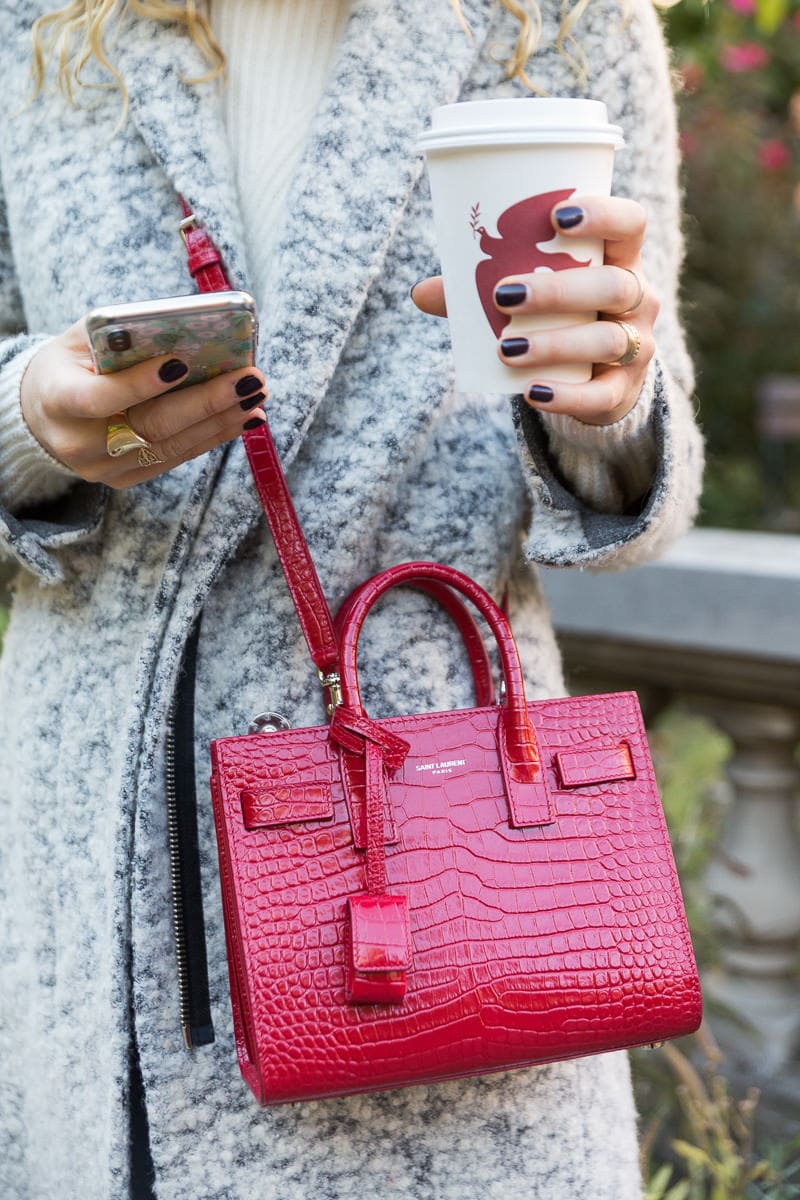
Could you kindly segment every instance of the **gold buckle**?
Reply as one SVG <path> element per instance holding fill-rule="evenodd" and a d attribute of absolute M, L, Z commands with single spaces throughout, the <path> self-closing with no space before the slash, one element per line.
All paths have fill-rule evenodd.
<path fill-rule="evenodd" d="M 192 213 L 182 220 L 179 225 L 179 232 L 185 246 L 186 244 L 186 234 L 189 229 L 198 228 L 199 223 L 195 215 Z"/>
<path fill-rule="evenodd" d="M 341 686 L 341 676 L 336 672 L 332 672 L 326 675 L 318 669 L 317 673 L 322 687 L 329 690 L 331 703 L 326 706 L 327 715 L 331 716 L 334 708 L 342 704 L 343 700 Z"/>

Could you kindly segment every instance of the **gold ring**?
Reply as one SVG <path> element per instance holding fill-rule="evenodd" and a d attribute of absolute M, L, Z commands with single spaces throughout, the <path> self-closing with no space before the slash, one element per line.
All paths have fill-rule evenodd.
<path fill-rule="evenodd" d="M 139 466 L 146 467 L 157 464 L 163 464 L 166 460 L 161 458 L 148 446 L 143 446 L 139 448 L 137 457 Z"/>
<path fill-rule="evenodd" d="M 112 415 L 109 419 L 107 429 L 107 452 L 109 456 L 117 458 L 139 448 L 150 449 L 150 443 L 135 432 L 128 422 L 127 412 L 119 412 Z"/>
<path fill-rule="evenodd" d="M 626 333 L 628 340 L 628 344 L 624 354 L 613 360 L 607 360 L 607 365 L 615 365 L 626 366 L 633 362 L 639 353 L 641 346 L 641 337 L 638 329 L 634 326 L 624 321 L 619 320 L 614 322 L 620 326 Z"/>
<path fill-rule="evenodd" d="M 645 287 L 643 281 L 639 276 L 632 268 L 622 267 L 622 269 L 633 275 L 639 288 L 639 293 L 635 303 L 631 306 L 625 309 L 622 313 L 612 314 L 610 315 L 621 316 L 634 312 L 641 304 L 645 293 Z"/>

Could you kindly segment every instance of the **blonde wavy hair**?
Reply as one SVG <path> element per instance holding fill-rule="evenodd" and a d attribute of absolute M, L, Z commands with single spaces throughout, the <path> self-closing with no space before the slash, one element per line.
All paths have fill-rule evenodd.
<path fill-rule="evenodd" d="M 225 74 L 225 57 L 214 36 L 205 13 L 204 0 L 185 0 L 181 3 L 169 3 L 165 0 L 72 0 L 59 9 L 40 17 L 33 24 L 33 55 L 32 72 L 35 97 L 43 89 L 47 62 L 51 57 L 57 62 L 57 81 L 71 103 L 75 103 L 76 88 L 111 86 L 119 88 L 123 102 L 123 119 L 128 104 L 125 83 L 109 57 L 106 40 L 115 19 L 127 12 L 149 19 L 183 25 L 208 62 L 209 72 L 189 82 L 202 84 Z M 518 78 L 532 93 L 543 94 L 527 73 L 527 64 L 540 45 L 542 37 L 542 13 L 537 0 L 498 0 L 516 20 L 518 27 L 514 44 L 500 57 L 509 78 Z M 585 84 L 589 66 L 573 31 L 591 0 L 561 0 L 561 19 L 556 41 L 557 49 L 570 63 L 579 81 Z M 83 78 L 84 69 L 93 58 L 111 74 L 113 82 L 106 84 L 87 84 Z M 471 36 L 459 0 L 449 0 L 467 36 Z M 622 9 L 626 10 L 629 0 L 622 0 Z"/>

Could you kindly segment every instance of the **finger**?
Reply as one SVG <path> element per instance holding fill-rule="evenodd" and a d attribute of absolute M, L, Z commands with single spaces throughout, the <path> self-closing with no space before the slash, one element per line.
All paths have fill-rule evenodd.
<path fill-rule="evenodd" d="M 99 375 L 90 370 L 86 359 L 81 357 L 63 364 L 57 398 L 53 405 L 54 415 L 69 418 L 105 418 L 172 390 L 188 373 L 188 364 L 178 356 L 168 354 L 153 358 L 111 374 Z M 249 373 L 261 375 L 255 368 L 245 367 L 235 373 L 228 373 L 226 377 L 237 378 Z M 81 322 L 67 332 L 68 344 L 72 344 L 80 335 Z"/>
<path fill-rule="evenodd" d="M 541 370 L 549 364 L 577 363 L 592 364 L 611 363 L 623 356 L 629 348 L 628 334 L 619 322 L 611 320 L 598 320 L 582 325 L 573 325 L 557 329 L 524 331 L 515 329 L 513 333 L 500 341 L 498 352 L 500 360 L 513 367 L 537 367 Z M 641 345 L 635 361 L 641 365 L 646 365 L 652 357 L 655 348 L 651 327 L 640 319 L 638 323 L 628 322 L 639 330 Z"/>
<path fill-rule="evenodd" d="M 233 440 L 241 435 L 246 425 L 250 428 L 249 422 L 256 421 L 262 424 L 267 418 L 262 408 L 255 408 L 249 412 L 240 414 L 240 418 L 230 420 L 216 429 L 210 421 L 201 422 L 184 431 L 182 435 L 167 446 L 152 445 L 152 451 L 165 462 L 143 468 L 139 466 L 135 452 L 118 459 L 120 470 L 115 476 L 107 481 L 114 488 L 126 488 L 153 478 L 205 453 L 217 446 Z M 168 456 L 168 451 L 174 449 L 176 453 Z"/>
<path fill-rule="evenodd" d="M 647 220 L 646 210 L 637 201 L 619 197 L 580 196 L 554 207 L 551 217 L 554 228 L 565 236 L 598 237 L 605 241 L 605 262 L 617 265 L 632 265 L 639 255 L 644 239 Z"/>
<path fill-rule="evenodd" d="M 495 290 L 494 299 L 497 308 L 514 316 L 541 313 L 603 312 L 610 314 L 623 314 L 635 305 L 640 293 L 639 283 L 630 270 L 611 265 L 603 266 L 539 272 L 503 278 Z M 641 268 L 633 267 L 645 287 L 641 303 L 636 306 L 637 314 L 654 318 L 658 310 L 658 300 L 645 282 Z"/>
<path fill-rule="evenodd" d="M 601 372 L 586 383 L 571 383 L 549 380 L 537 376 L 526 385 L 523 396 L 532 408 L 553 413 L 573 416 L 586 424 L 602 425 L 610 424 L 619 419 L 633 407 L 640 392 L 644 376 L 637 364 L 622 368 L 600 368 Z"/>
<path fill-rule="evenodd" d="M 170 466 L 194 456 L 191 452 L 197 445 L 220 444 L 239 436 L 250 421 L 265 419 L 264 411 L 260 406 L 244 412 L 237 406 L 185 427 L 166 437 L 159 439 L 147 438 L 153 452 Z"/>
<path fill-rule="evenodd" d="M 424 313 L 445 318 L 447 314 L 442 277 L 435 276 L 420 280 L 411 289 L 411 297 L 416 306 Z"/>
<path fill-rule="evenodd" d="M 165 395 L 153 397 L 136 404 L 127 406 L 128 423 L 140 436 L 153 443 L 165 443 L 183 431 L 203 420 L 221 417 L 227 413 L 233 420 L 255 406 L 253 402 L 257 395 L 263 400 L 267 394 L 263 373 L 252 367 L 247 367 L 237 371 L 226 373 L 206 382 Z"/>

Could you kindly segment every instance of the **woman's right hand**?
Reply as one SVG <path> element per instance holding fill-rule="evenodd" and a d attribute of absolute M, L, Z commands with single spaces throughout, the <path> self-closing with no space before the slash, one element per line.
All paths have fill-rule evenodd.
<path fill-rule="evenodd" d="M 95 372 L 89 351 L 84 319 L 45 345 L 33 356 L 22 378 L 21 407 L 27 425 L 44 449 L 86 481 L 104 483 L 119 490 L 145 481 L 238 436 L 251 420 L 263 422 L 266 418 L 262 405 L 267 393 L 263 374 L 253 366 L 218 376 L 207 382 L 165 395 L 186 374 L 187 366 L 172 354 L 154 358 L 112 374 L 100 375 Z M 107 453 L 106 438 L 109 417 L 127 411 L 127 420 L 134 432 L 151 444 L 154 454 L 165 462 L 143 467 L 138 464 L 136 451 L 114 458 Z"/>

